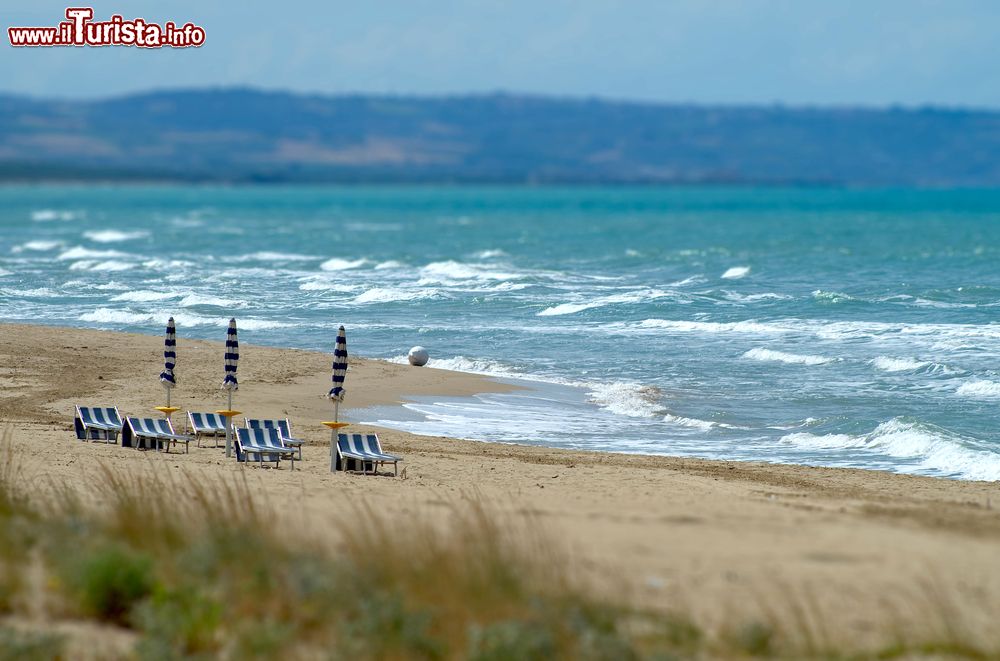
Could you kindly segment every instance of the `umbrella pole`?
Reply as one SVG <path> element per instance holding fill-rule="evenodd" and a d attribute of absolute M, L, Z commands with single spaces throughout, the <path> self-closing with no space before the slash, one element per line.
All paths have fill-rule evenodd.
<path fill-rule="evenodd" d="M 231 417 L 226 418 L 227 423 L 226 430 L 226 441 L 225 454 L 227 458 L 230 458 L 232 453 L 232 424 Z M 228 410 L 232 412 L 232 391 L 231 388 L 228 392 Z"/>

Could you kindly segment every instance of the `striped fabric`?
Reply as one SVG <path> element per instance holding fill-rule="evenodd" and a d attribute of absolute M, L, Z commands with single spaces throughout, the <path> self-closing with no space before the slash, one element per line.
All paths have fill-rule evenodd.
<path fill-rule="evenodd" d="M 294 469 L 295 451 L 283 444 L 279 431 L 273 428 L 237 428 L 236 447 L 238 461 L 247 461 L 250 454 L 254 455 L 258 461 L 274 461 L 277 465 L 282 458 L 287 458 L 291 460 L 291 468 Z"/>
<path fill-rule="evenodd" d="M 218 446 L 217 439 L 226 436 L 227 422 L 225 417 L 215 413 L 201 413 L 188 411 L 188 418 L 191 431 L 194 435 L 197 442 L 198 447 L 201 447 L 201 440 L 204 438 L 211 438 L 216 439 L 216 447 Z"/>
<path fill-rule="evenodd" d="M 91 439 L 116 440 L 124 424 L 116 407 L 93 407 L 77 406 L 74 422 L 75 431 L 78 439 L 85 440 Z"/>
<path fill-rule="evenodd" d="M 214 413 L 204 413 L 188 412 L 189 421 L 193 432 L 197 434 L 225 434 L 226 430 L 226 420 L 224 416 Z"/>
<path fill-rule="evenodd" d="M 174 373 L 174 369 L 176 365 L 176 342 L 175 323 L 172 316 L 167 323 L 164 345 L 164 369 L 160 375 L 160 380 L 166 388 L 172 388 L 176 386 L 176 378 Z"/>
<path fill-rule="evenodd" d="M 362 472 L 366 472 L 364 468 L 364 462 L 372 462 L 376 465 L 384 463 L 393 463 L 395 473 L 397 462 L 402 461 L 402 458 L 384 452 L 376 434 L 338 434 L 338 452 L 343 458 L 355 459 L 362 462 Z"/>
<path fill-rule="evenodd" d="M 157 449 L 165 445 L 169 449 L 169 443 L 183 442 L 187 448 L 189 438 L 175 433 L 169 420 L 165 418 L 148 418 L 128 417 L 123 436 L 123 446 L 139 447 L 140 443 L 145 445 L 147 441 L 152 441 Z"/>
<path fill-rule="evenodd" d="M 238 389 L 238 383 L 236 374 L 239 358 L 239 347 L 236 322 L 235 318 L 230 318 L 227 334 L 225 357 L 225 375 L 222 388 L 232 391 Z"/>
<path fill-rule="evenodd" d="M 330 399 L 338 402 L 342 402 L 346 391 L 343 386 L 345 381 L 348 364 L 348 357 L 346 339 L 346 334 L 344 326 L 340 326 L 336 340 L 334 355 L 334 359 L 332 365 L 332 380 L 333 386 L 327 395 Z"/>
<path fill-rule="evenodd" d="M 282 442 L 287 446 L 298 448 L 299 452 L 298 458 L 301 460 L 302 456 L 301 448 L 305 441 L 296 438 L 291 434 L 289 421 L 286 419 L 245 419 L 246 428 L 253 429 L 277 429 L 280 435 Z"/>

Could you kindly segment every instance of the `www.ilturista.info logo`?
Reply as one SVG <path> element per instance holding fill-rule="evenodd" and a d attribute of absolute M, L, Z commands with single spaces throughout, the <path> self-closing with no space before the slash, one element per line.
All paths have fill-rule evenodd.
<path fill-rule="evenodd" d="M 53 27 L 8 27 L 10 45 L 17 47 L 88 46 L 131 46 L 145 48 L 155 48 L 172 47 L 177 48 L 198 47 L 204 44 L 206 37 L 205 29 L 189 22 L 180 27 L 171 21 L 161 25 L 138 18 L 126 20 L 120 15 L 113 15 L 108 21 L 98 22 L 92 21 L 94 13 L 91 7 L 73 7 L 65 9 L 66 20 Z"/>

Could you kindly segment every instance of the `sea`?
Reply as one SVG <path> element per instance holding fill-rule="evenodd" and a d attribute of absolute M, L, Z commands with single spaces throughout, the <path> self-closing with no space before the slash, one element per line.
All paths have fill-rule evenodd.
<path fill-rule="evenodd" d="M 180 345 L 178 375 L 183 375 L 183 338 L 223 340 L 229 317 L 237 318 L 241 342 L 332 351 L 337 326 L 345 325 L 351 354 L 403 362 L 411 346 L 425 346 L 435 367 L 486 374 L 524 386 L 511 392 L 470 397 L 419 397 L 400 406 L 350 410 L 347 418 L 425 434 L 586 450 L 862 468 L 971 480 L 1000 479 L 1000 190 L 855 190 L 816 188 L 353 186 L 348 187 L 34 186 L 0 187 L 0 320 L 160 334 L 168 317 L 175 317 Z"/>

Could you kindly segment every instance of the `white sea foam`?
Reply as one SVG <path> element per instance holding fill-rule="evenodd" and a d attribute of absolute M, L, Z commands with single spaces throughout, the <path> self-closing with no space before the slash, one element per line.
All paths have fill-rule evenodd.
<path fill-rule="evenodd" d="M 367 259 L 362 258 L 354 260 L 349 260 L 341 258 L 332 258 L 323 262 L 320 266 L 321 269 L 325 271 L 339 271 L 359 268 L 369 263 Z"/>
<path fill-rule="evenodd" d="M 815 355 L 803 355 L 790 353 L 758 347 L 747 351 L 743 354 L 743 358 L 765 362 L 778 362 L 790 364 L 798 364 L 811 366 L 827 364 L 834 361 L 835 359 L 823 356 Z"/>
<path fill-rule="evenodd" d="M 589 401 L 601 408 L 615 414 L 640 418 L 656 418 L 663 415 L 663 406 L 659 403 L 663 393 L 658 388 L 631 381 L 616 381 L 598 382 L 576 381 L 559 378 L 524 373 L 502 362 L 486 359 L 471 359 L 460 355 L 452 358 L 440 359 L 431 358 L 426 366 L 433 368 L 472 373 L 501 378 L 508 378 L 567 386 L 586 390 Z M 406 355 L 388 359 L 389 361 L 404 364 L 409 363 Z"/>
<path fill-rule="evenodd" d="M 487 249 L 475 253 L 474 257 L 481 259 L 494 259 L 509 256 L 506 252 L 500 249 Z"/>
<path fill-rule="evenodd" d="M 261 251 L 236 257 L 231 260 L 236 262 L 253 261 L 285 262 L 317 260 L 321 258 L 316 256 L 294 253 L 281 252 L 271 251 Z M 338 270 L 336 269 L 326 269 L 329 270 Z"/>
<path fill-rule="evenodd" d="M 345 293 L 353 293 L 363 288 L 363 285 L 347 284 L 320 279 L 311 279 L 306 280 L 298 287 L 302 291 L 331 291 Z"/>
<path fill-rule="evenodd" d="M 508 365 L 495 360 L 467 358 L 463 356 L 454 356 L 456 357 L 442 359 L 432 358 L 428 361 L 427 366 L 432 368 L 471 373 L 504 378 L 524 378 L 524 375 Z M 409 364 L 407 355 L 403 355 L 386 359 L 390 362 L 402 364 Z"/>
<path fill-rule="evenodd" d="M 679 281 L 674 282 L 667 285 L 667 286 L 672 287 L 682 287 L 687 285 L 700 283 L 705 281 L 705 277 L 698 275 L 694 276 L 690 276 Z"/>
<path fill-rule="evenodd" d="M 77 246 L 64 251 L 57 256 L 57 260 L 89 260 L 115 258 L 127 257 L 127 254 L 116 250 L 95 250 L 80 246 Z"/>
<path fill-rule="evenodd" d="M 247 304 L 243 301 L 241 301 L 214 296 L 191 293 L 183 297 L 179 303 L 183 307 L 207 306 L 229 308 L 244 308 Z"/>
<path fill-rule="evenodd" d="M 991 399 L 1000 398 L 1000 383 L 987 380 L 976 380 L 964 383 L 956 390 L 956 394 L 960 396 L 979 399 Z"/>
<path fill-rule="evenodd" d="M 635 304 L 649 302 L 667 297 L 675 296 L 674 292 L 657 289 L 642 289 L 601 297 L 597 297 L 585 302 L 573 303 L 565 303 L 549 307 L 538 312 L 536 316 L 557 316 L 575 313 L 584 310 L 618 304 Z"/>
<path fill-rule="evenodd" d="M 750 303 L 762 301 L 779 300 L 791 300 L 793 297 L 789 295 L 769 292 L 756 294 L 741 294 L 737 292 L 725 291 L 723 294 L 727 300 L 744 303 Z"/>
<path fill-rule="evenodd" d="M 13 275 L 13 272 L 0 268 L 0 277 L 4 277 L 8 276 Z"/>
<path fill-rule="evenodd" d="M 995 481 L 1000 479 L 1000 453 L 982 449 L 974 442 L 935 426 L 909 422 L 895 418 L 877 426 L 870 434 L 856 436 L 845 434 L 814 435 L 809 433 L 796 433 L 781 437 L 782 442 L 812 450 L 835 450 L 853 449 L 866 450 L 896 458 L 915 461 L 913 465 L 904 464 L 897 467 L 901 470 L 911 472 L 928 470 L 967 479 Z"/>
<path fill-rule="evenodd" d="M 176 270 L 183 269 L 195 266 L 194 262 L 183 260 L 170 259 L 172 260 L 159 259 L 145 260 L 141 265 L 145 268 L 153 270 Z"/>
<path fill-rule="evenodd" d="M 797 330 L 794 324 L 766 323 L 749 320 L 736 322 L 715 322 L 651 319 L 647 319 L 638 324 L 637 329 L 657 329 L 675 332 L 737 333 L 766 334 L 772 334 L 791 333 Z"/>
<path fill-rule="evenodd" d="M 72 221 L 81 216 L 80 212 L 65 210 L 42 209 L 31 212 L 31 220 L 38 222 L 61 221 Z"/>
<path fill-rule="evenodd" d="M 293 328 L 295 324 L 280 321 L 251 318 L 237 318 L 238 329 L 247 330 L 266 330 L 282 328 Z M 215 323 L 222 327 L 228 325 L 228 318 L 223 318 Z"/>
<path fill-rule="evenodd" d="M 740 279 L 748 275 L 751 270 L 749 266 L 735 266 L 737 267 L 732 267 L 725 271 L 721 276 L 722 279 Z"/>
<path fill-rule="evenodd" d="M 501 280 L 507 281 L 523 278 L 522 274 L 494 270 L 494 268 L 488 266 L 462 263 L 452 260 L 430 263 L 420 269 L 421 278 L 418 284 L 422 285 L 433 284 L 450 284 L 470 281 Z"/>
<path fill-rule="evenodd" d="M 376 264 L 375 270 L 386 270 L 406 268 L 404 263 L 394 260 L 389 260 Z"/>
<path fill-rule="evenodd" d="M 98 308 L 90 312 L 82 314 L 77 318 L 81 321 L 95 323 L 124 325 L 165 324 L 168 318 L 173 316 L 178 326 L 187 327 L 208 325 L 222 328 L 228 326 L 229 317 L 210 317 L 186 313 L 179 314 L 138 312 L 128 309 Z M 254 318 L 237 318 L 238 328 L 242 330 L 262 330 L 291 327 L 290 323 Z"/>
<path fill-rule="evenodd" d="M 110 229 L 106 230 L 90 231 L 84 232 L 83 237 L 99 243 L 110 243 L 134 240 L 145 238 L 149 236 L 149 232 L 145 231 L 124 231 Z"/>
<path fill-rule="evenodd" d="M 549 307 L 537 313 L 537 316 L 557 316 L 576 313 L 584 310 L 602 306 L 600 303 L 565 303 Z"/>
<path fill-rule="evenodd" d="M 880 370 L 893 373 L 900 372 L 915 371 L 935 364 L 928 361 L 922 361 L 912 358 L 897 358 L 886 356 L 879 356 L 869 362 L 876 368 Z"/>
<path fill-rule="evenodd" d="M 116 260 L 81 260 L 72 263 L 69 268 L 71 270 L 99 271 L 104 272 L 115 272 L 128 270 L 134 268 L 137 264 L 130 262 L 124 262 Z"/>
<path fill-rule="evenodd" d="M 353 303 L 363 304 L 376 303 L 383 303 L 407 301 L 436 298 L 441 296 L 440 292 L 433 289 L 415 289 L 409 288 L 375 287 L 365 291 L 353 299 Z"/>
<path fill-rule="evenodd" d="M 10 289 L 4 288 L 0 290 L 5 295 L 15 297 L 44 298 L 50 298 L 59 296 L 60 294 L 49 288 L 43 288 L 25 289 Z"/>
<path fill-rule="evenodd" d="M 612 381 L 604 383 L 581 384 L 589 389 L 589 400 L 600 407 L 613 413 L 630 417 L 654 418 L 662 414 L 663 408 L 660 402 L 662 393 L 658 388 L 629 381 Z"/>
<path fill-rule="evenodd" d="M 113 291 L 126 290 L 130 289 L 130 286 L 124 283 L 113 281 L 98 285 L 92 285 L 83 281 L 70 281 L 76 283 L 81 283 L 82 285 L 90 287 L 96 290 L 109 291 Z M 70 282 L 66 282 L 66 286 L 70 286 Z"/>
<path fill-rule="evenodd" d="M 111 297 L 109 300 L 113 302 L 145 302 L 165 300 L 181 296 L 182 294 L 175 292 L 162 292 L 147 290 L 137 290 L 133 291 L 128 291 Z"/>
<path fill-rule="evenodd" d="M 54 250 L 62 246 L 62 242 L 51 240 L 31 240 L 19 246 L 15 246 L 11 251 L 13 253 L 20 253 L 24 251 L 29 251 L 44 252 Z"/>
<path fill-rule="evenodd" d="M 815 290 L 812 293 L 813 298 L 818 301 L 824 303 L 836 304 L 849 301 L 854 301 L 859 300 L 854 297 L 844 293 L 831 291 Z"/>
<path fill-rule="evenodd" d="M 717 426 L 715 422 L 708 421 L 669 414 L 666 414 L 663 418 L 665 422 L 691 428 L 707 431 Z"/>
<path fill-rule="evenodd" d="M 78 317 L 81 321 L 98 323 L 121 324 L 138 324 L 151 322 L 155 319 L 154 315 L 146 313 L 137 313 L 127 309 L 123 310 L 107 308 L 98 308 L 90 312 L 82 314 Z"/>

